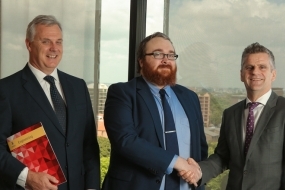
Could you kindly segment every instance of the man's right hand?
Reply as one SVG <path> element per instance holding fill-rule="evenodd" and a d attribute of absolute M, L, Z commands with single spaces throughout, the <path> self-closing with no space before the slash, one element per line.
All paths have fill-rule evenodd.
<path fill-rule="evenodd" d="M 178 158 L 174 166 L 174 170 L 175 168 L 178 172 L 180 177 L 187 182 L 187 183 L 192 184 L 197 187 L 198 185 L 197 183 L 201 177 L 201 173 L 199 165 L 192 159 L 192 161 L 190 157 L 188 160 L 186 160 L 182 157 L 178 157 Z"/>
<path fill-rule="evenodd" d="M 197 182 L 201 179 L 202 176 L 202 172 L 199 165 L 198 164 L 194 159 L 190 158 L 187 159 L 188 164 L 194 168 L 196 169 L 191 169 L 187 171 L 188 170 L 183 170 L 179 171 L 179 176 L 183 177 L 181 178 L 183 179 L 190 184 L 195 184 L 193 185 L 197 186 Z"/>
<path fill-rule="evenodd" d="M 34 172 L 29 170 L 28 173 L 26 181 L 26 188 L 29 190 L 56 190 L 59 188 L 55 185 L 53 185 L 58 183 L 58 180 L 54 177 L 48 174 L 40 172 Z"/>

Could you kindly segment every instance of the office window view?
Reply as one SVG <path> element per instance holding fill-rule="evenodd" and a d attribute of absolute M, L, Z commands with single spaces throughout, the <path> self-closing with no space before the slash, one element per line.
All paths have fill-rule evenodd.
<path fill-rule="evenodd" d="M 281 0 L 257 0 L 253 1 L 237 0 L 151 0 L 147 1 L 146 36 L 157 31 L 168 33 L 179 56 L 177 60 L 178 72 L 177 82 L 196 92 L 200 101 L 203 116 L 205 133 L 209 147 L 209 154 L 213 153 L 218 140 L 222 114 L 224 109 L 246 98 L 246 91 L 240 79 L 241 55 L 245 47 L 254 42 L 258 42 L 271 50 L 275 56 L 277 72 L 277 78 L 273 84 L 273 91 L 284 97 L 285 77 L 282 73 L 285 69 L 285 53 L 285 38 L 283 34 L 285 27 L 284 17 L 285 7 L 285 2 Z M 87 83 L 97 123 L 97 133 L 101 151 L 101 174 L 102 180 L 108 169 L 110 146 L 104 124 L 103 118 L 106 95 L 110 84 L 118 82 L 126 82 L 128 77 L 129 32 L 130 20 L 130 1 L 104 0 L 97 1 L 89 0 L 54 1 L 52 8 L 49 1 L 26 1 L 10 0 L 1 2 L 1 48 L 0 77 L 3 78 L 10 75 L 23 68 L 28 60 L 28 53 L 24 43 L 26 28 L 29 21 L 37 15 L 42 14 L 54 15 L 61 23 L 63 28 L 64 48 L 63 58 L 59 66 L 59 70 L 84 79 Z M 225 189 L 228 171 L 207 183 L 207 190 Z M 101 25 L 97 26 L 94 21 L 99 18 Z"/>

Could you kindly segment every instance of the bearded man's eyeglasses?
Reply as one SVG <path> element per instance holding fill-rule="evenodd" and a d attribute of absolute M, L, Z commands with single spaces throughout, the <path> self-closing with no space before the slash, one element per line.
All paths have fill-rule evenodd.
<path fill-rule="evenodd" d="M 178 57 L 178 55 L 174 53 L 169 54 L 165 54 L 161 52 L 152 52 L 154 53 L 149 53 L 145 54 L 145 56 L 147 55 L 151 55 L 156 59 L 164 59 L 165 55 L 169 60 L 176 60 Z"/>

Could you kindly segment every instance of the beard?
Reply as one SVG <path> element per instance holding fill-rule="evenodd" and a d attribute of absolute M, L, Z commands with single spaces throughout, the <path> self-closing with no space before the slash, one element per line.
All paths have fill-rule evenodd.
<path fill-rule="evenodd" d="M 159 86 L 164 86 L 168 85 L 172 86 L 176 84 L 176 74 L 177 68 L 175 64 L 173 68 L 171 65 L 160 65 L 155 69 L 151 68 L 149 63 L 145 62 L 144 62 L 143 66 L 141 69 L 141 71 L 146 80 Z"/>

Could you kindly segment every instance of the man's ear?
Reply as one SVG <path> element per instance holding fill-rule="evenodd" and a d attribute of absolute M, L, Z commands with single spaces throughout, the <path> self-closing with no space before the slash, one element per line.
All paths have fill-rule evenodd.
<path fill-rule="evenodd" d="M 242 75 L 242 70 L 240 70 L 240 78 L 241 82 L 244 82 Z"/>
<path fill-rule="evenodd" d="M 141 58 L 139 61 L 140 68 L 141 67 L 142 69 L 143 65 L 143 62 Z"/>
<path fill-rule="evenodd" d="M 25 41 L 26 46 L 29 52 L 30 51 L 31 51 L 30 43 L 31 43 L 27 38 Z"/>
<path fill-rule="evenodd" d="M 271 80 L 272 82 L 275 81 L 277 73 L 276 74 L 276 69 L 275 69 L 273 70 L 272 71 L 272 79 Z"/>

